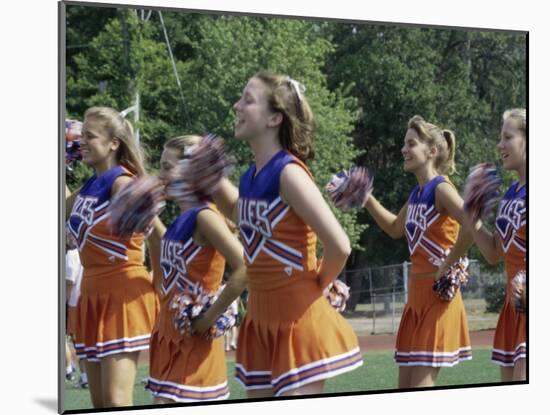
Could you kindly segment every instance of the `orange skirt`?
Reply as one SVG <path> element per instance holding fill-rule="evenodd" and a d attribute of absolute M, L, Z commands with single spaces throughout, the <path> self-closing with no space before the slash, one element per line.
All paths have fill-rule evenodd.
<path fill-rule="evenodd" d="M 227 371 L 223 343 L 223 336 L 210 341 L 203 336 L 180 337 L 180 341 L 175 341 L 160 334 L 156 327 L 151 337 L 150 348 L 150 374 L 145 387 L 156 397 L 162 397 L 178 402 L 192 402 L 228 399 L 229 391 L 227 380 Z"/>
<path fill-rule="evenodd" d="M 223 346 L 223 336 L 210 341 L 203 336 L 194 336 L 184 337 L 176 330 L 173 320 L 173 312 L 169 310 L 170 301 L 173 296 L 161 298 L 161 310 L 156 321 L 154 330 L 151 336 L 149 355 L 150 363 L 149 367 L 150 375 L 145 387 L 156 397 L 162 397 L 178 402 L 192 402 L 227 399 L 229 395 L 226 364 Z"/>
<path fill-rule="evenodd" d="M 76 310 L 75 349 L 79 358 L 91 361 L 97 361 L 104 357 L 119 353 L 133 352 L 148 349 L 149 345 L 150 334 L 154 325 L 159 306 L 158 299 L 153 287 L 151 278 L 145 268 L 139 268 L 119 274 L 88 277 L 84 273 L 81 289 L 81 296 Z"/>
<path fill-rule="evenodd" d="M 517 311 L 508 294 L 506 297 L 505 303 L 499 317 L 495 333 L 491 360 L 498 365 L 506 367 L 513 367 L 518 359 L 525 358 L 527 353 L 526 334 L 526 314 Z"/>
<path fill-rule="evenodd" d="M 237 347 L 236 364 L 236 379 L 247 390 L 273 388 L 275 396 L 310 383 L 329 378 L 352 370 L 362 365 L 363 361 L 356 336 L 348 322 L 335 310 L 321 294 L 321 290 L 315 282 L 311 280 L 296 284 L 291 290 L 268 292 L 250 291 L 247 312 L 240 327 Z"/>
<path fill-rule="evenodd" d="M 453 366 L 464 360 L 471 360 L 472 356 L 466 313 L 460 291 L 449 303 L 438 298 L 432 289 L 433 280 L 431 277 L 419 278 L 412 277 L 409 286 L 408 301 L 404 309 L 396 340 L 395 362 L 400 366 L 416 366 L 449 367 Z"/>

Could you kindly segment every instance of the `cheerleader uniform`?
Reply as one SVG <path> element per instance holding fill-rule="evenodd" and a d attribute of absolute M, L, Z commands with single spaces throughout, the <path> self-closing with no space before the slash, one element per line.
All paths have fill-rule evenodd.
<path fill-rule="evenodd" d="M 279 196 L 280 175 L 287 163 L 296 163 L 312 176 L 304 164 L 288 152 L 280 150 L 258 173 L 254 164 L 241 177 L 238 202 L 240 235 L 243 244 L 249 282 L 249 295 L 246 315 L 241 324 L 237 345 L 236 364 L 236 379 L 247 390 L 273 388 L 274 395 L 278 396 L 287 391 L 355 369 L 363 363 L 356 335 L 349 324 L 327 301 L 319 284 L 316 253 L 316 235 Z"/>
<path fill-rule="evenodd" d="M 97 362 L 101 358 L 119 353 L 133 352 L 148 349 L 150 336 L 158 309 L 158 301 L 149 274 L 143 264 L 143 234 L 133 234 L 130 239 L 122 239 L 112 235 L 108 211 L 112 185 L 119 176 L 132 174 L 127 170 L 118 164 L 99 176 L 94 175 L 85 183 L 76 199 L 69 219 L 68 228 L 76 240 L 84 270 L 81 285 L 81 293 L 76 312 L 75 337 L 75 349 L 79 358 Z"/>
<path fill-rule="evenodd" d="M 416 185 L 409 197 L 405 229 L 412 265 L 407 304 L 404 309 L 396 340 L 395 362 L 400 366 L 417 366 L 448 367 L 453 366 L 464 360 L 471 360 L 472 356 L 467 322 L 464 304 L 460 292 L 449 302 L 441 300 L 432 290 L 434 274 L 452 246 L 456 241 L 459 229 L 459 223 L 450 216 L 441 214 L 436 211 L 435 202 L 436 188 L 440 183 L 449 182 L 444 176 L 437 176 L 423 186 Z"/>
<path fill-rule="evenodd" d="M 169 227 L 162 241 L 161 251 L 162 285 L 161 309 L 151 338 L 150 351 L 150 376 L 145 387 L 156 397 L 167 398 L 177 402 L 191 402 L 227 399 L 229 395 L 223 341 L 223 336 L 210 340 L 203 335 L 184 336 L 177 331 L 174 324 L 174 311 L 169 309 L 170 302 L 179 291 L 186 289 L 192 289 L 198 286 L 213 294 L 219 289 L 222 280 L 225 263 L 224 257 L 212 247 L 201 247 L 193 239 L 197 216 L 201 210 L 209 208 L 217 212 L 213 206 L 205 204 L 188 210 L 177 218 L 175 222 Z"/>
<path fill-rule="evenodd" d="M 512 290 L 511 281 L 520 270 L 525 270 L 526 250 L 526 196 L 527 190 L 525 185 L 520 187 L 519 182 L 515 182 L 509 188 L 500 204 L 496 221 L 496 227 L 504 254 L 505 267 L 507 279 L 505 303 L 499 317 L 496 329 L 491 360 L 499 365 L 512 368 L 518 359 L 525 358 L 527 353 L 526 336 L 526 314 L 516 310 L 511 299 Z"/>

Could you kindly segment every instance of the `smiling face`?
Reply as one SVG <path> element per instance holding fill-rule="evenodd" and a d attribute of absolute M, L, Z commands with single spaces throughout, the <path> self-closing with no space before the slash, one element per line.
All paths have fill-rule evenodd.
<path fill-rule="evenodd" d="M 272 112 L 267 101 L 267 88 L 263 82 L 257 78 L 252 78 L 245 87 L 241 96 L 237 102 L 233 106 L 236 116 L 235 125 L 235 137 L 238 139 L 249 140 L 259 136 L 267 130 L 278 126 L 276 118 L 276 113 Z"/>
<path fill-rule="evenodd" d="M 165 148 L 163 151 L 160 162 L 159 177 L 163 182 L 168 183 L 170 179 L 172 173 L 178 162 L 179 151 L 175 149 L 171 148 Z"/>
<path fill-rule="evenodd" d="M 409 128 L 404 139 L 404 144 L 401 150 L 404 160 L 403 168 L 407 172 L 413 173 L 424 167 L 433 160 L 433 155 L 428 145 L 420 140 L 419 136 L 415 129 Z"/>
<path fill-rule="evenodd" d="M 503 124 L 500 137 L 500 142 L 496 145 L 500 152 L 504 168 L 508 170 L 518 170 L 525 166 L 526 162 L 526 138 L 524 133 L 519 129 L 516 126 L 513 119 L 507 119 Z"/>
<path fill-rule="evenodd" d="M 96 168 L 107 163 L 111 159 L 115 159 L 117 149 L 119 148 L 120 142 L 117 138 L 111 138 L 108 134 L 100 121 L 94 117 L 89 117 L 85 119 L 82 129 L 81 145 L 82 161 L 86 164 L 94 168 Z"/>

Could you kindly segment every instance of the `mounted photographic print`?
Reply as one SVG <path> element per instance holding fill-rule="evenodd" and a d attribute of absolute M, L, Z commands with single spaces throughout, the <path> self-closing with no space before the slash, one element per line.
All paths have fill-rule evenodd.
<path fill-rule="evenodd" d="M 60 165 L 65 201 L 60 218 L 62 275 L 60 314 L 60 412 L 106 411 L 121 407 L 159 409 L 168 406 L 222 405 L 235 402 L 290 399 L 528 383 L 527 141 L 527 32 L 269 15 L 66 1 L 60 3 Z"/>

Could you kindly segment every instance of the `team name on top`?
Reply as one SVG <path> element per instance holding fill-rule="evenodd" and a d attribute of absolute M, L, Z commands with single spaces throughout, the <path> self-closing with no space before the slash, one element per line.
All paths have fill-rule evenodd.
<path fill-rule="evenodd" d="M 269 205 L 265 200 L 245 199 L 239 199 L 238 203 L 239 217 L 239 222 L 241 226 L 246 226 L 259 233 L 267 238 L 272 238 L 272 231 L 271 224 L 267 216 Z"/>
<path fill-rule="evenodd" d="M 186 274 L 186 268 L 183 254 L 184 252 L 184 246 L 182 242 L 164 239 L 161 246 L 161 264 L 176 268 L 179 273 Z"/>
<path fill-rule="evenodd" d="M 522 214 L 525 208 L 524 200 L 520 199 L 511 199 L 509 200 L 503 200 L 499 207 L 497 219 L 503 219 L 509 222 L 515 230 L 519 229 L 522 224 Z"/>
<path fill-rule="evenodd" d="M 93 223 L 94 213 L 94 208 L 97 202 L 98 198 L 93 196 L 82 196 L 78 195 L 73 207 L 71 214 L 83 220 L 87 225 L 91 225 Z"/>
<path fill-rule="evenodd" d="M 419 227 L 423 231 L 425 231 L 427 227 L 425 211 L 426 212 L 429 207 L 425 204 L 409 204 L 407 209 L 407 213 L 406 220 L 407 224 L 413 224 Z"/>

